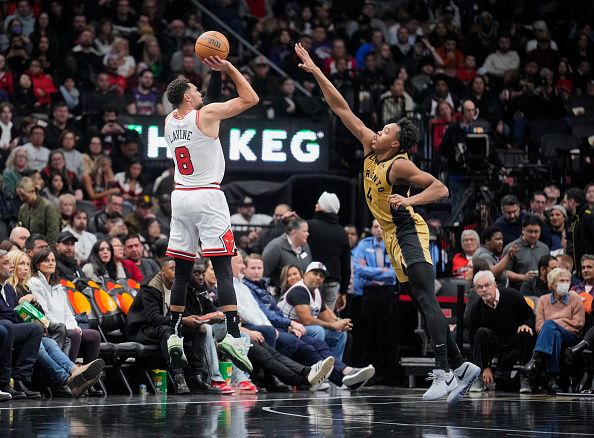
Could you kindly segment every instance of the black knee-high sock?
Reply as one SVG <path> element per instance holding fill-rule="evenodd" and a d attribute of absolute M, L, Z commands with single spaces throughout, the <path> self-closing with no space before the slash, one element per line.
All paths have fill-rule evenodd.
<path fill-rule="evenodd" d="M 462 356 L 454 337 L 448 326 L 447 335 L 447 354 L 453 369 L 455 369 L 462 365 L 465 361 L 464 357 Z M 458 329 L 464 329 L 462 327 Z"/>
<path fill-rule="evenodd" d="M 237 305 L 237 299 L 233 284 L 233 276 L 231 266 L 231 256 L 219 256 L 217 257 L 212 257 L 211 261 L 217 280 L 217 292 L 219 304 L 220 307 L 233 305 Z M 236 310 L 234 311 L 225 311 L 227 328 L 228 333 L 232 336 L 238 338 L 240 337 L 239 325 L 239 318 Z"/>
<path fill-rule="evenodd" d="M 176 258 L 175 263 L 176 268 L 175 275 L 171 291 L 171 295 L 170 306 L 180 306 L 185 307 L 187 289 L 189 281 L 190 281 L 194 262 L 192 261 Z M 181 321 L 183 313 L 171 311 L 171 315 L 170 324 L 175 334 L 179 336 L 180 334 Z"/>
<path fill-rule="evenodd" d="M 464 363 L 465 359 L 461 354 L 452 332 L 448 328 L 447 333 L 447 353 L 451 366 L 455 369 Z M 409 283 L 401 283 L 401 293 L 405 293 L 409 295 L 416 307 L 419 311 L 425 320 L 425 315 L 414 295 L 411 292 Z"/>
<path fill-rule="evenodd" d="M 435 296 L 434 287 L 434 280 L 435 276 L 433 266 L 425 262 L 419 262 L 407 267 L 407 272 L 411 293 L 426 321 L 430 334 L 435 356 L 436 366 L 437 369 L 449 370 L 448 361 L 448 336 L 449 328 Z"/>

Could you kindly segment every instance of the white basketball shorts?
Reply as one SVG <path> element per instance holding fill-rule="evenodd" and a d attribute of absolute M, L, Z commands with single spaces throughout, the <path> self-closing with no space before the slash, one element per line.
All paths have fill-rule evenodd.
<path fill-rule="evenodd" d="M 222 256 L 233 256 L 236 252 L 236 248 L 233 233 L 230 226 L 230 214 L 224 193 L 218 188 L 177 188 L 173 191 L 171 199 L 172 217 L 171 221 L 169 242 L 166 255 L 172 257 L 191 261 L 195 260 L 197 252 L 201 245 L 203 257 Z"/>

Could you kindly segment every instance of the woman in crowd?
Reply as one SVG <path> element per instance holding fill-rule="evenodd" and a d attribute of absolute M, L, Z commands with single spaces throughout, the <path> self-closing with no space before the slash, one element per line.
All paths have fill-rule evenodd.
<path fill-rule="evenodd" d="M 571 78 L 572 72 L 571 68 L 567 59 L 565 58 L 561 58 L 558 64 L 555 81 L 555 88 L 558 94 L 565 100 L 572 94 L 573 90 L 573 83 Z"/>
<path fill-rule="evenodd" d="M 57 36 L 52 27 L 49 16 L 47 12 L 41 12 L 35 21 L 34 30 L 29 37 L 31 41 L 33 48 L 37 47 L 42 38 L 43 37 L 47 38 L 50 43 L 55 48 L 58 41 Z"/>
<path fill-rule="evenodd" d="M 77 200 L 83 200 L 82 187 L 78 178 L 75 173 L 66 168 L 66 162 L 64 153 L 60 150 L 54 150 L 50 152 L 47 165 L 41 172 L 41 174 L 44 179 L 46 187 L 50 185 L 52 176 L 56 174 L 61 174 L 65 185 L 64 191 L 67 193 L 73 194 Z"/>
<path fill-rule="evenodd" d="M 114 43 L 114 35 L 113 24 L 110 18 L 103 18 L 97 23 L 96 30 L 96 36 L 94 40 L 95 47 L 96 47 L 100 55 L 107 55 L 112 50 L 112 46 Z"/>
<path fill-rule="evenodd" d="M 115 260 L 119 270 L 120 268 L 120 264 L 126 276 L 120 278 L 131 278 L 141 283 L 144 277 L 137 265 L 133 261 L 124 258 L 124 246 L 121 239 L 118 237 L 111 237 L 110 241 L 113 247 Z"/>
<path fill-rule="evenodd" d="M 31 262 L 33 275 L 29 282 L 30 291 L 45 311 L 45 314 L 49 320 L 65 324 L 67 328 L 67 335 L 71 342 L 69 357 L 71 361 L 75 361 L 80 356 L 86 364 L 90 363 L 99 357 L 101 337 L 98 331 L 90 328 L 80 328 L 69 306 L 66 292 L 60 283 L 56 271 L 56 262 L 55 253 L 49 248 L 41 250 L 34 255 Z"/>
<path fill-rule="evenodd" d="M 40 63 L 42 71 L 44 71 L 52 75 L 54 71 L 57 64 L 58 59 L 55 48 L 55 44 L 52 45 L 49 36 L 41 36 L 34 46 L 32 55 L 34 59 Z"/>
<path fill-rule="evenodd" d="M 119 61 L 119 65 L 117 70 L 117 74 L 127 79 L 134 75 L 136 67 L 136 62 L 134 58 L 130 54 L 129 47 L 129 43 L 127 39 L 119 37 L 116 37 L 114 40 L 109 54 L 105 55 L 104 64 L 111 53 L 112 54 L 116 55 Z"/>
<path fill-rule="evenodd" d="M 552 270 L 547 276 L 548 286 L 552 293 L 540 297 L 536 309 L 536 329 L 538 336 L 532 357 L 522 370 L 529 378 L 534 379 L 543 365 L 545 369 L 549 391 L 555 393 L 559 391 L 558 380 L 560 372 L 560 362 L 561 352 L 567 347 L 571 347 L 577 343 L 585 322 L 585 314 L 581 299 L 578 294 L 569 291 L 571 278 L 571 274 L 568 270 L 559 267 Z"/>
<path fill-rule="evenodd" d="M 102 239 L 97 241 L 92 248 L 88 263 L 83 266 L 82 270 L 85 275 L 97 282 L 101 283 L 107 279 L 115 280 L 133 278 L 138 281 L 142 281 L 142 275 L 136 266 L 132 263 L 136 268 L 134 275 L 127 270 L 116 255 L 116 251 L 123 259 L 123 246 L 119 238 L 114 238 L 110 239 Z"/>
<path fill-rule="evenodd" d="M 164 61 L 159 43 L 156 37 L 152 36 L 146 38 L 145 41 L 142 57 L 142 63 L 146 65 L 154 75 L 155 82 L 163 84 L 169 75 L 167 63 Z M 138 71 L 142 71 L 145 68 L 139 68 Z"/>
<path fill-rule="evenodd" d="M 449 126 L 456 121 L 455 112 L 452 106 L 446 100 L 442 100 L 437 104 L 436 113 L 436 117 L 432 118 L 430 122 L 430 127 L 432 135 L 433 150 L 436 152 L 440 151 L 441 144 L 446 131 Z"/>
<path fill-rule="evenodd" d="M 54 243 L 60 229 L 60 222 L 57 211 L 48 200 L 40 196 L 33 179 L 28 177 L 23 177 L 19 183 L 16 192 L 23 203 L 19 209 L 18 222 L 23 226 L 29 230 L 31 234 L 37 233 L 45 235 L 49 243 Z"/>
<path fill-rule="evenodd" d="M 6 162 L 6 167 L 3 173 L 3 192 L 11 196 L 15 195 L 17 185 L 20 181 L 30 170 L 28 166 L 28 155 L 26 150 L 21 146 L 16 146 L 9 155 Z"/>
<path fill-rule="evenodd" d="M 97 136 L 92 136 L 89 140 L 87 147 L 87 151 L 83 155 L 83 160 L 85 168 L 85 173 L 90 172 L 94 162 L 98 158 L 106 155 L 103 150 L 103 143 L 101 137 Z"/>
<path fill-rule="evenodd" d="M 34 58 L 29 65 L 29 73 L 33 86 L 33 90 L 39 107 L 45 110 L 49 109 L 52 101 L 52 96 L 58 91 L 53 81 L 52 76 L 46 73 L 43 69 L 40 61 Z"/>
<path fill-rule="evenodd" d="M 77 136 L 75 132 L 69 129 L 65 129 L 60 135 L 58 139 L 58 145 L 64 156 L 66 169 L 71 172 L 80 180 L 84 173 L 84 163 L 83 154 L 77 150 Z"/>
<path fill-rule="evenodd" d="M 29 115 L 38 109 L 39 105 L 34 93 L 30 76 L 26 73 L 22 73 L 14 87 L 14 92 L 10 95 L 10 100 L 14 107 L 17 114 L 22 115 Z"/>
<path fill-rule="evenodd" d="M 277 298 L 280 297 L 292 286 L 303 279 L 303 273 L 300 268 L 294 265 L 287 265 L 282 268 L 280 276 L 280 290 L 277 294 Z"/>
<path fill-rule="evenodd" d="M 99 155 L 92 163 L 89 172 L 84 174 L 82 178 L 82 183 L 88 198 L 99 209 L 104 207 L 107 203 L 108 198 L 110 194 L 120 193 L 120 188 L 111 186 L 115 184 L 111 158 L 104 155 Z"/>
<path fill-rule="evenodd" d="M 93 246 L 87 263 L 83 266 L 82 270 L 86 277 L 90 278 L 95 281 L 101 283 L 105 279 L 116 279 L 125 277 L 125 272 L 118 273 L 118 267 L 115 260 L 113 248 L 108 238 L 97 241 Z"/>
<path fill-rule="evenodd" d="M 8 279 L 8 283 L 12 285 L 19 299 L 19 304 L 25 301 L 29 302 L 38 310 L 45 315 L 45 311 L 36 298 L 31 292 L 29 285 L 31 277 L 31 262 L 29 256 L 24 252 L 19 249 L 8 252 L 7 256 L 11 263 L 14 267 L 12 276 Z M 67 329 L 65 324 L 55 321 L 50 320 L 48 328 L 48 336 L 56 341 L 58 345 L 65 354 L 69 353 L 71 348 L 71 344 L 70 340 L 67 336 Z"/>
<path fill-rule="evenodd" d="M 464 230 L 461 235 L 462 252 L 455 254 L 452 264 L 452 273 L 455 278 L 471 279 L 472 269 L 472 258 L 480 245 L 480 239 L 478 233 L 473 230 Z"/>
<path fill-rule="evenodd" d="M 133 161 L 125 172 L 120 172 L 115 174 L 114 178 L 124 198 L 128 201 L 132 203 L 143 194 L 144 190 L 143 186 L 142 169 L 142 164 L 137 161 Z"/>
<path fill-rule="evenodd" d="M 0 105 L 0 154 L 3 159 L 5 159 L 11 150 L 18 144 L 19 138 L 19 134 L 18 129 L 13 122 L 14 110 L 13 106 L 7 102 L 2 102 Z"/>
<path fill-rule="evenodd" d="M 47 199 L 58 209 L 58 198 L 63 194 L 68 193 L 62 174 L 54 174 L 51 178 L 49 183 L 42 191 L 42 195 Z"/>

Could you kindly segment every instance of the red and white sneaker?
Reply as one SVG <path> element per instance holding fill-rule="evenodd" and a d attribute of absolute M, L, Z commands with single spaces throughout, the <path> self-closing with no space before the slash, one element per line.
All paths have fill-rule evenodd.
<path fill-rule="evenodd" d="M 211 385 L 219 390 L 222 395 L 232 395 L 234 394 L 235 390 L 224 381 L 211 381 Z"/>
<path fill-rule="evenodd" d="M 241 382 L 237 385 L 237 389 L 242 392 L 258 393 L 258 388 L 251 382 L 246 380 Z"/>

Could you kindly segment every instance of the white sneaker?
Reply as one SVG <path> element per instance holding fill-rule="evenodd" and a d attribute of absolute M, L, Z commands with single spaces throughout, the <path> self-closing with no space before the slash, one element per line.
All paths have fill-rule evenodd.
<path fill-rule="evenodd" d="M 183 338 L 181 338 L 175 334 L 171 334 L 167 341 L 167 345 L 169 356 L 169 363 L 172 369 L 180 369 L 186 367 L 188 363 L 184 352 L 183 345 Z"/>
<path fill-rule="evenodd" d="M 366 367 L 362 368 L 353 368 L 351 372 L 343 377 L 343 383 L 347 388 L 352 390 L 357 389 L 365 385 L 375 374 L 375 369 L 371 364 Z"/>
<path fill-rule="evenodd" d="M 436 400 L 444 396 L 457 387 L 458 383 L 455 374 L 451 370 L 446 373 L 444 369 L 434 369 L 432 373 L 430 372 L 427 380 L 433 380 L 432 384 L 428 390 L 422 396 L 423 400 L 428 401 Z"/>
<path fill-rule="evenodd" d="M 11 394 L 3 391 L 0 391 L 0 401 L 6 401 L 12 399 L 12 398 Z"/>
<path fill-rule="evenodd" d="M 469 390 L 480 375 L 481 371 L 480 367 L 470 362 L 465 362 L 453 371 L 459 385 L 450 392 L 447 402 L 451 404 L 455 403 L 462 399 L 468 390 Z"/>
<path fill-rule="evenodd" d="M 248 358 L 248 354 L 251 344 L 248 338 L 234 338 L 228 333 L 223 340 L 219 344 L 219 348 L 226 353 L 233 364 L 245 372 L 250 373 L 253 371 L 253 366 Z"/>
<path fill-rule="evenodd" d="M 327 382 L 322 382 L 319 386 L 318 391 L 328 391 L 330 388 L 330 384 Z"/>
<path fill-rule="evenodd" d="M 311 386 L 310 391 L 314 392 L 318 390 L 321 384 L 327 379 L 331 372 L 332 372 L 335 360 L 332 356 L 330 356 L 323 360 L 322 360 L 311 366 L 311 368 L 307 378 Z"/>

